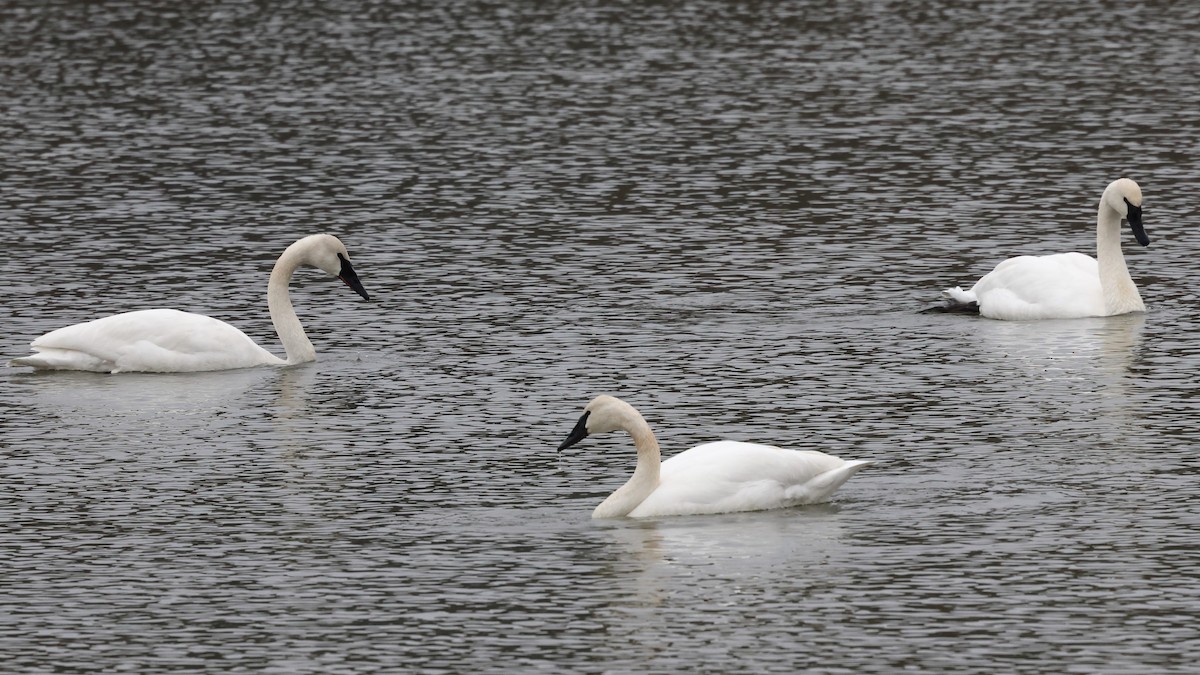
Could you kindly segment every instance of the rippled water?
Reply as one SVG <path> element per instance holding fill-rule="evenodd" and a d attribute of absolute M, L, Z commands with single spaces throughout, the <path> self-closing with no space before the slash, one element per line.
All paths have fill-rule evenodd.
<path fill-rule="evenodd" d="M 275 347 L 262 293 L 274 256 L 298 236 L 327 229 L 345 240 L 373 303 L 312 272 L 299 274 L 292 293 L 321 359 L 304 367 L 180 375 L 37 374 L 0 367 L 0 651 L 10 672 L 207 670 L 225 672 L 509 671 L 1190 672 L 1200 655 L 1200 540 L 1195 266 L 1200 94 L 1194 75 L 1200 7 L 1189 3 L 722 3 L 183 4 L 179 7 L 53 2 L 0 9 L 0 220 L 7 235 L 0 306 L 0 355 L 19 356 L 39 333 L 107 313 L 162 305 L 216 315 Z M 626 397 L 648 416 L 667 452 L 727 437 L 881 460 L 843 487 L 830 504 L 777 512 L 593 523 L 589 511 L 633 469 L 632 447 L 614 434 L 554 453 L 589 398 L 602 391 Z M 968 283 L 1008 254 L 1091 249 L 1096 202 L 1105 184 L 1123 174 L 1142 183 L 1150 247 L 1125 253 L 1149 308 L 1145 316 L 1025 324 L 921 313 L 945 286 Z"/>

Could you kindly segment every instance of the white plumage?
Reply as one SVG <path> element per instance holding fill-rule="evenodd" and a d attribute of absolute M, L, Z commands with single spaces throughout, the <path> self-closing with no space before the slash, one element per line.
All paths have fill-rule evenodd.
<path fill-rule="evenodd" d="M 13 359 L 9 364 L 51 370 L 78 370 L 102 372 L 185 372 L 220 370 L 265 365 L 286 365 L 315 360 L 315 352 L 293 309 L 288 292 L 288 283 L 293 272 L 301 265 L 314 266 L 340 278 L 364 298 L 369 299 L 349 261 L 349 256 L 342 242 L 332 235 L 318 234 L 303 238 L 288 247 L 276 262 L 268 286 L 268 304 L 272 319 L 288 357 L 281 359 L 259 346 L 239 329 L 212 317 L 170 309 L 156 309 L 128 312 L 65 327 L 43 335 L 32 342 L 33 355 Z"/>
<path fill-rule="evenodd" d="M 767 445 L 732 441 L 713 442 L 697 446 L 663 461 L 654 434 L 638 411 L 620 399 L 602 395 L 592 400 L 572 432 L 558 449 L 565 449 L 592 433 L 623 430 L 631 434 L 638 452 L 637 466 L 630 480 L 601 503 L 593 513 L 593 518 L 641 517 L 723 513 L 775 509 L 826 501 L 836 489 L 870 461 L 860 460 L 847 461 L 818 451 L 794 451 Z"/>
<path fill-rule="evenodd" d="M 1004 260 L 967 291 L 957 287 L 942 292 L 953 306 L 977 306 L 980 314 L 989 318 L 1010 320 L 1060 319 L 1105 316 L 1144 311 L 1144 304 L 1127 268 L 1121 248 L 1120 235 L 1121 219 L 1127 219 L 1138 242 L 1144 246 L 1149 243 L 1142 224 L 1142 196 L 1140 188 L 1133 180 L 1122 178 L 1110 184 L 1101 197 L 1097 218 L 1097 258 L 1074 252 L 1042 256 L 1020 256 Z"/>

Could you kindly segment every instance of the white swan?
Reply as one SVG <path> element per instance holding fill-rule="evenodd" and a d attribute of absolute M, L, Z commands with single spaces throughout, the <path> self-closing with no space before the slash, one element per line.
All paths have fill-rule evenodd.
<path fill-rule="evenodd" d="M 1142 194 L 1137 182 L 1122 177 L 1108 185 L 1100 199 L 1097 218 L 1097 258 L 1074 252 L 1042 256 L 1020 256 L 1004 260 L 967 291 L 957 287 L 943 291 L 943 296 L 949 300 L 948 311 L 977 311 L 986 318 L 1009 320 L 1057 319 L 1108 316 L 1145 311 L 1144 303 L 1127 269 L 1120 242 L 1120 221 L 1126 218 L 1139 244 L 1147 246 L 1149 241 L 1142 224 Z"/>
<path fill-rule="evenodd" d="M 602 395 L 592 400 L 558 451 L 569 447 L 592 433 L 625 430 L 633 439 L 639 455 L 633 477 L 598 506 L 592 514 L 593 518 L 640 517 L 722 513 L 773 509 L 822 502 L 861 468 L 874 462 L 863 460 L 848 461 L 816 451 L 794 451 L 766 445 L 731 441 L 723 441 L 699 445 L 661 462 L 659 445 L 644 418 L 629 404 L 612 396 Z"/>
<path fill-rule="evenodd" d="M 369 298 L 350 263 L 348 252 L 340 240 L 329 234 L 317 234 L 300 239 L 288 247 L 278 259 L 270 275 L 267 298 L 270 315 L 288 358 L 281 359 L 259 346 L 239 329 L 208 316 L 169 309 L 153 309 L 123 313 L 65 327 L 43 335 L 30 343 L 35 354 L 10 360 L 10 365 L 52 370 L 77 370 L 101 372 L 185 372 L 220 370 L 265 365 L 291 365 L 315 360 L 315 351 L 304 331 L 291 303 L 288 286 L 292 274 L 301 265 L 313 266 L 339 278 L 365 299 Z"/>

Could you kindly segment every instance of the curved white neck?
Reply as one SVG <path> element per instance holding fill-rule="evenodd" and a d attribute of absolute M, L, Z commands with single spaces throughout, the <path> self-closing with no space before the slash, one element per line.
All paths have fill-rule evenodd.
<path fill-rule="evenodd" d="M 631 420 L 623 427 L 633 439 L 638 453 L 637 465 L 633 475 L 624 485 L 615 491 L 597 507 L 593 513 L 593 518 L 609 518 L 626 516 L 645 500 L 659 485 L 661 458 L 660 449 L 655 437 L 648 424 L 640 416 L 635 420 Z"/>
<path fill-rule="evenodd" d="M 1097 258 L 1100 282 L 1104 297 L 1105 308 L 1108 315 L 1122 314 L 1134 311 L 1144 311 L 1144 305 L 1137 288 L 1128 271 L 1121 247 L 1121 215 L 1102 198 L 1099 207 L 1097 219 Z"/>
<path fill-rule="evenodd" d="M 301 263 L 299 253 L 290 246 L 278 259 L 272 271 L 268 286 L 268 305 L 272 321 L 282 343 L 287 356 L 286 364 L 294 364 L 315 361 L 315 350 L 306 335 L 290 301 L 289 286 L 291 276 Z"/>

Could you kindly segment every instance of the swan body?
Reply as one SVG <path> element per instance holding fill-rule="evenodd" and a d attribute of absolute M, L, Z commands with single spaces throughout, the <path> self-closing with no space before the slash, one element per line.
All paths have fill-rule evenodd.
<path fill-rule="evenodd" d="M 1074 252 L 1042 256 L 1020 256 L 1004 260 L 968 290 L 957 287 L 945 290 L 942 295 L 950 302 L 948 309 L 970 308 L 989 318 L 1007 320 L 1061 319 L 1106 316 L 1145 311 L 1144 303 L 1128 271 L 1121 248 L 1120 227 L 1122 219 L 1127 220 L 1138 242 L 1143 246 L 1150 244 L 1142 223 L 1142 196 L 1140 188 L 1133 180 L 1122 178 L 1110 184 L 1101 196 L 1097 218 L 1097 258 Z"/>
<path fill-rule="evenodd" d="M 633 476 L 595 509 L 592 518 L 644 517 L 724 513 L 775 509 L 826 501 L 838 487 L 871 461 L 859 460 L 848 461 L 817 451 L 795 451 L 762 444 L 728 441 L 702 444 L 663 461 L 657 441 L 645 420 L 632 406 L 614 397 L 602 395 L 592 400 L 569 436 L 559 447 L 560 452 L 593 433 L 622 430 L 630 434 L 637 448 L 638 460 Z"/>
<path fill-rule="evenodd" d="M 10 364 L 48 370 L 76 370 L 100 372 L 189 372 L 231 369 L 267 365 L 290 365 L 315 360 L 315 352 L 295 313 L 288 292 L 288 285 L 293 272 L 302 265 L 313 266 L 338 277 L 365 299 L 369 298 L 351 265 L 345 246 L 333 235 L 319 234 L 303 238 L 289 246 L 275 263 L 268 286 L 268 307 L 287 356 L 284 360 L 261 347 L 238 328 L 211 317 L 169 309 L 155 309 L 127 312 L 65 327 L 42 335 L 30 344 L 35 354 L 11 360 Z"/>

